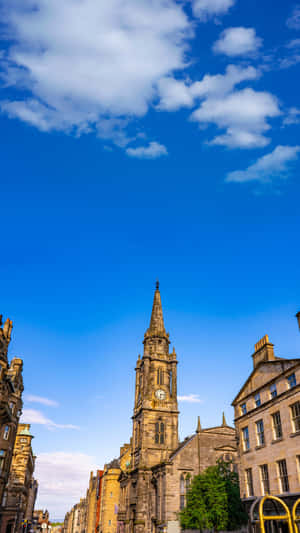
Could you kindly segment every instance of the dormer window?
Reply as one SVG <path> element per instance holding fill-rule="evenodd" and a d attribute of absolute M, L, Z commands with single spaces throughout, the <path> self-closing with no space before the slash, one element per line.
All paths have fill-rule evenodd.
<path fill-rule="evenodd" d="M 257 393 L 254 398 L 255 402 L 255 406 L 258 407 L 261 405 L 261 400 L 260 395 L 261 394 Z"/>

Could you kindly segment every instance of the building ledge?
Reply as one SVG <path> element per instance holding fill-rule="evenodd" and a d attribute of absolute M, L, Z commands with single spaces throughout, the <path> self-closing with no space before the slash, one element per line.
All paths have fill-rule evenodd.
<path fill-rule="evenodd" d="M 283 437 L 279 437 L 281 438 L 273 439 L 271 442 L 271 444 L 275 444 L 279 442 L 282 442 L 284 440 Z"/>
<path fill-rule="evenodd" d="M 262 445 L 257 445 L 255 448 L 255 450 L 259 450 L 266 447 L 266 444 L 260 444 Z"/>
<path fill-rule="evenodd" d="M 298 431 L 297 431 L 291 434 L 290 435 L 291 438 L 295 437 L 300 435 L 300 430 Z"/>

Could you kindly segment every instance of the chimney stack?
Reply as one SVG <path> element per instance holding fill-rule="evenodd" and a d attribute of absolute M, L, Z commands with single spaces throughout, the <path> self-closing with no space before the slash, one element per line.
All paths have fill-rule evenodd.
<path fill-rule="evenodd" d="M 253 355 L 252 354 L 253 359 L 253 363 L 254 369 L 260 362 L 265 361 L 275 360 L 274 350 L 274 346 L 269 340 L 268 335 L 265 335 L 263 338 L 258 341 L 255 345 L 255 351 Z"/>

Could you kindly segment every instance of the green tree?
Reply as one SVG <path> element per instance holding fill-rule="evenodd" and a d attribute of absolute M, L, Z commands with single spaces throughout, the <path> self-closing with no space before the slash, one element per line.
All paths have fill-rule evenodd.
<path fill-rule="evenodd" d="M 218 461 L 217 465 L 208 468 L 201 474 L 194 477 L 187 495 L 186 507 L 179 513 L 181 527 L 184 529 L 196 529 L 202 531 L 205 529 L 210 529 L 215 531 L 226 530 L 235 530 L 247 522 L 247 515 L 244 510 L 240 499 L 238 477 L 236 473 L 232 471 L 230 462 Z"/>
<path fill-rule="evenodd" d="M 227 496 L 228 496 L 228 502 L 229 520 L 227 526 L 227 530 L 234 530 L 239 529 L 243 525 L 247 524 L 248 520 L 248 516 L 244 508 L 240 496 L 239 479 L 237 473 L 233 471 L 232 466 L 232 461 L 226 462 L 219 460 L 217 464 L 220 474 L 223 478 L 225 480 Z"/>
<path fill-rule="evenodd" d="M 182 529 L 196 529 L 202 531 L 207 528 L 208 520 L 208 515 L 206 506 L 204 498 L 203 483 L 202 477 L 204 476 L 199 475 L 194 477 L 191 484 L 190 488 L 187 494 L 187 502 L 186 506 L 180 513 L 180 521 Z"/>

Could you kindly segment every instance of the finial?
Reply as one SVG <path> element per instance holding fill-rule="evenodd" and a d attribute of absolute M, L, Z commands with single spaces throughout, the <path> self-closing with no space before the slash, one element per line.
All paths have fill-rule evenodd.
<path fill-rule="evenodd" d="M 159 280 L 157 280 L 156 283 L 156 290 L 159 290 Z"/>
<path fill-rule="evenodd" d="M 140 362 L 141 358 L 140 353 L 138 356 L 138 359 Z"/>
<path fill-rule="evenodd" d="M 227 426 L 226 417 L 225 419 L 225 414 L 223 411 L 222 416 L 222 424 L 223 428 L 225 426 Z"/>
<path fill-rule="evenodd" d="M 200 417 L 201 416 L 198 416 L 197 425 L 196 433 L 200 433 L 202 428 L 201 426 Z"/>

